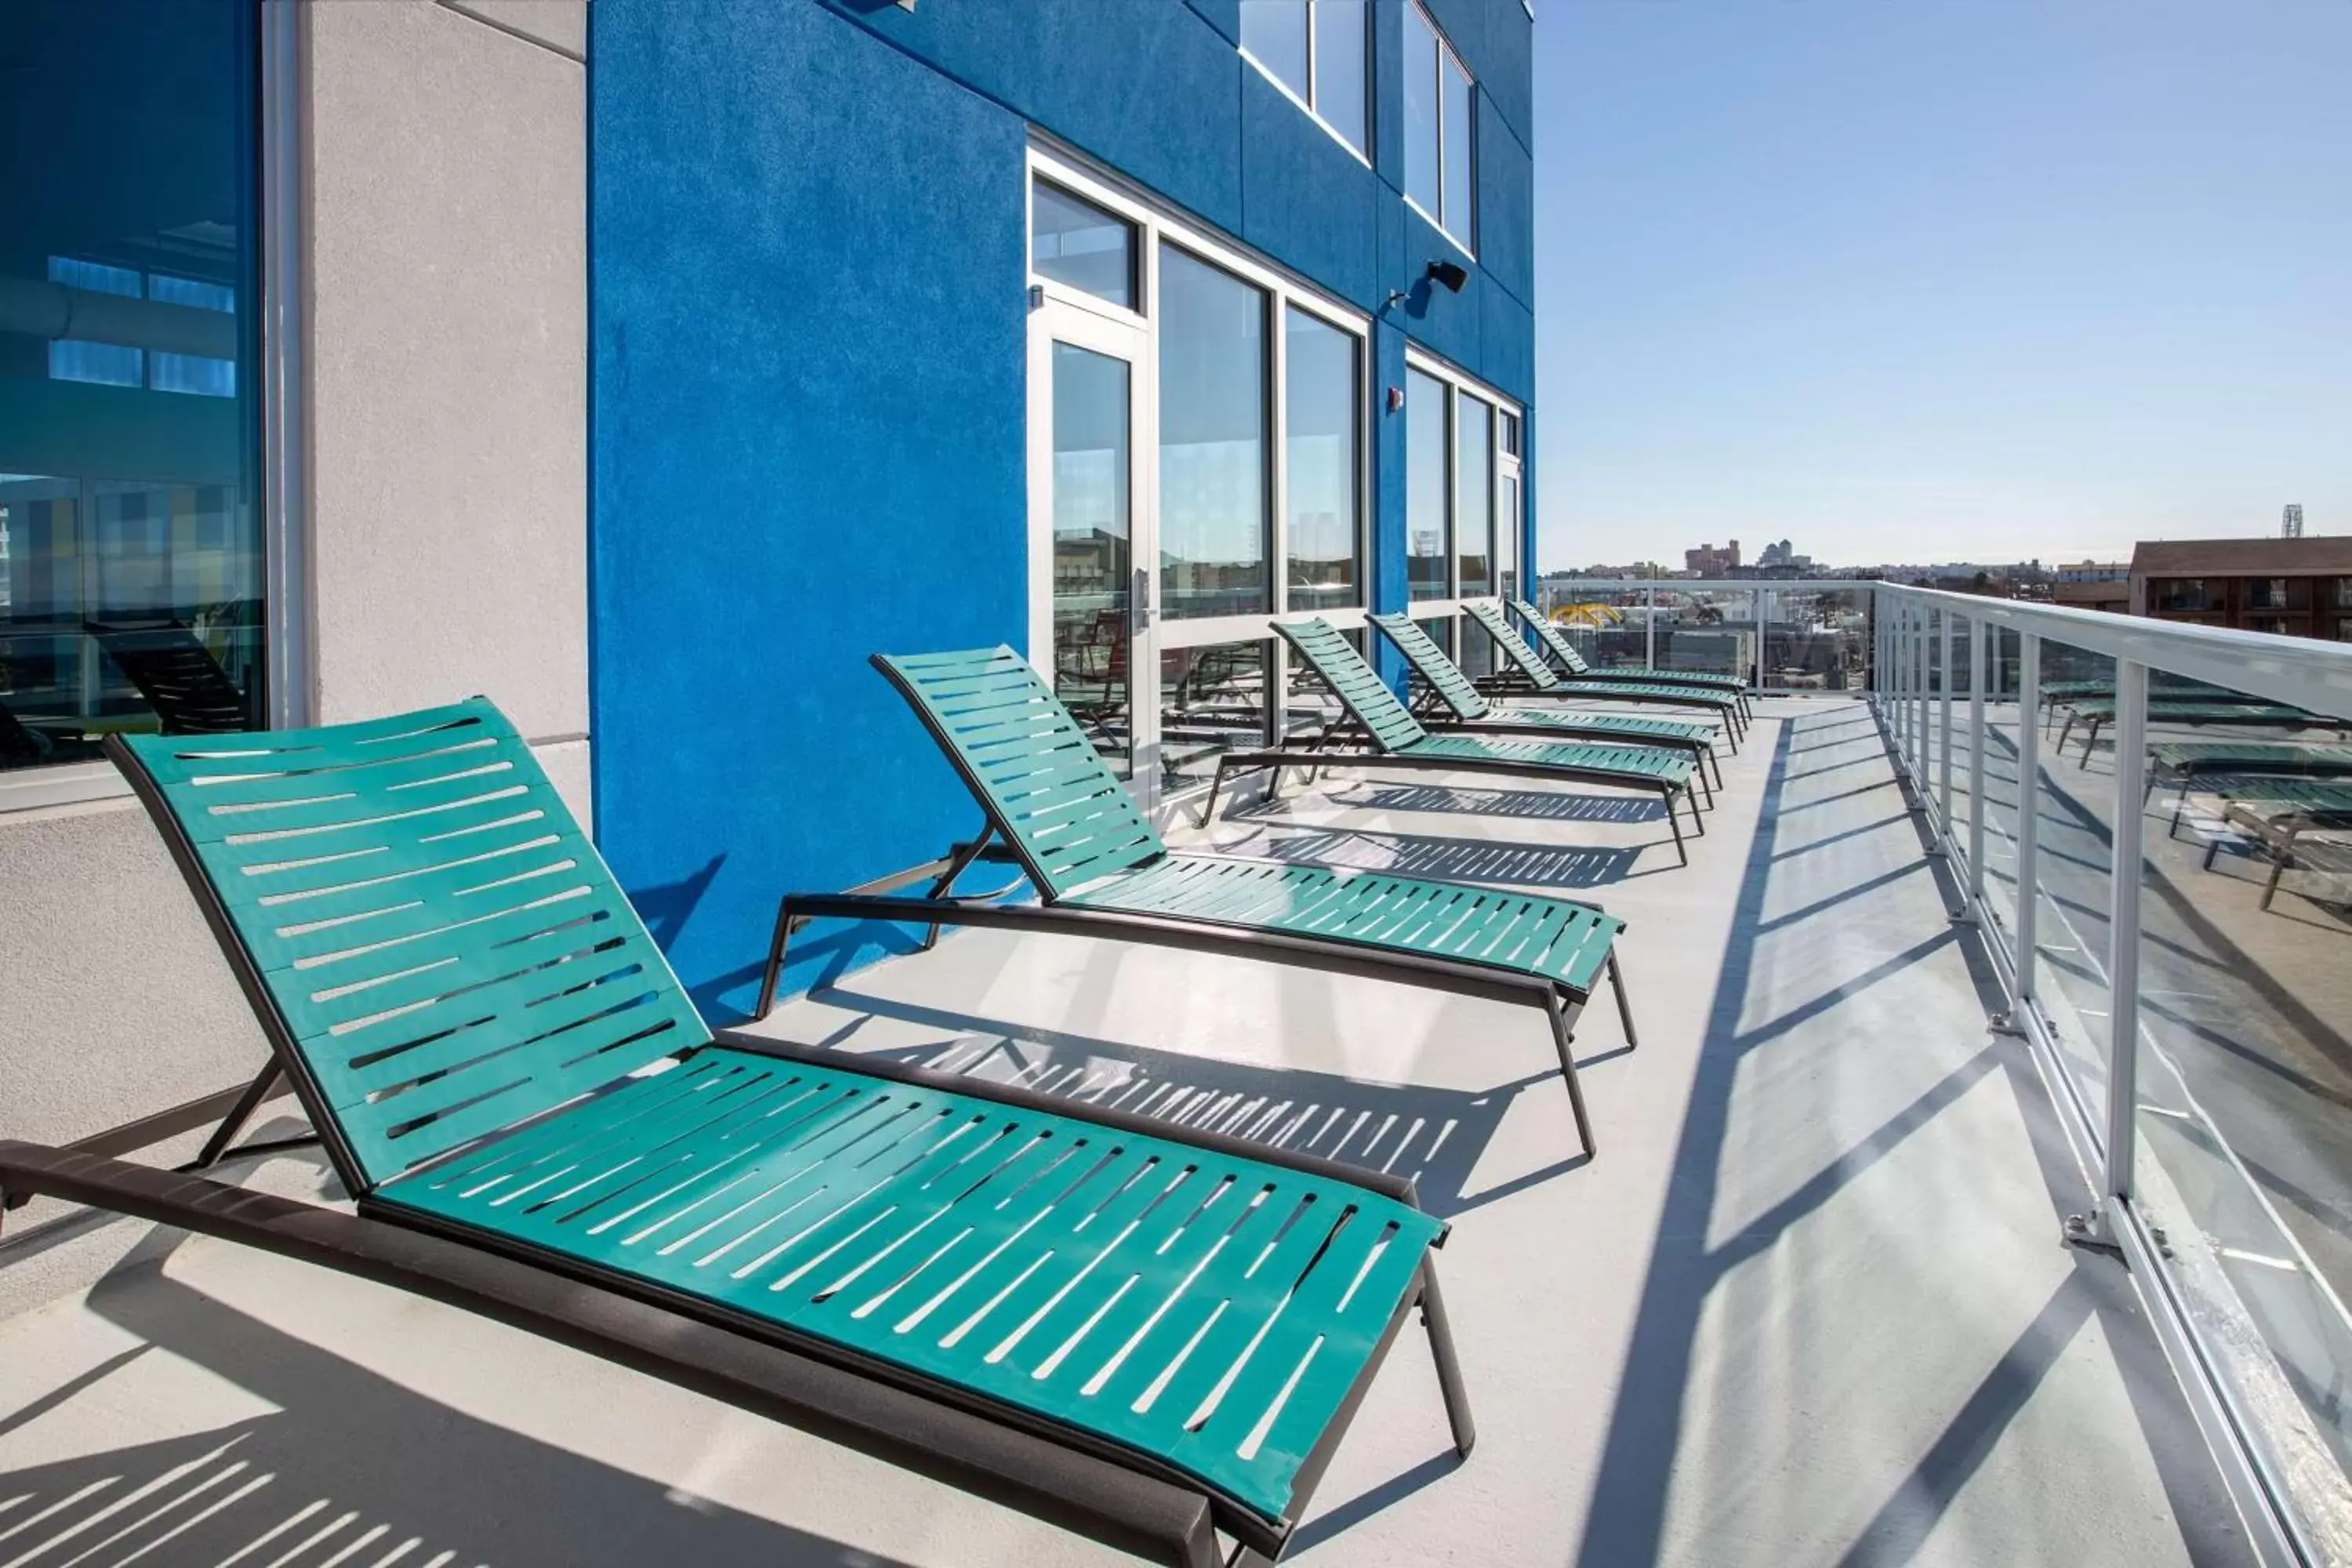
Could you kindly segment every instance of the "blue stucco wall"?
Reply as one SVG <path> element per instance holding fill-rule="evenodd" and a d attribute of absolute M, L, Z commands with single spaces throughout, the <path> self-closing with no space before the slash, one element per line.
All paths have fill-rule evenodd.
<path fill-rule="evenodd" d="M 1023 149 L 1032 123 L 1375 316 L 1373 603 L 1403 603 L 1402 424 L 1382 395 L 1402 383 L 1407 337 L 1533 406 L 1529 26 L 1520 0 L 1430 0 L 1430 8 L 1479 80 L 1479 258 L 1460 297 L 1423 288 L 1382 316 L 1384 297 L 1456 248 L 1402 203 L 1402 0 L 1376 0 L 1374 167 L 1353 157 L 1238 56 L 1239 0 L 924 0 L 911 13 L 887 0 L 601 0 L 591 8 L 592 713 L 598 839 L 699 1001 L 722 1019 L 748 1008 L 776 898 L 786 888 L 841 888 L 929 858 L 971 825 L 961 789 L 865 658 L 871 651 L 1024 642 L 1026 623 L 1025 355 Z M 810 943 L 791 984 L 863 955 L 863 933 Z"/>

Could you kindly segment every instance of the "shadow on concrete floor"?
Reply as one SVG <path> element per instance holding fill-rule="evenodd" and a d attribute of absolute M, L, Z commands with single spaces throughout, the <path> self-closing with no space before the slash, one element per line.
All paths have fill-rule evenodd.
<path fill-rule="evenodd" d="M 740 1511 L 475 1418 L 225 1306 L 161 1271 L 180 1234 L 159 1229 L 89 1294 L 89 1310 L 146 1342 L 77 1377 L 28 1408 L 0 1418 L 0 1432 L 29 1424 L 160 1346 L 280 1408 L 212 1429 L 14 1470 L 0 1480 L 0 1552 L 9 1563 L 207 1563 L 470 1568 L 475 1564 L 624 1565 L 756 1563 L 782 1568 L 904 1568 L 887 1559 Z"/>

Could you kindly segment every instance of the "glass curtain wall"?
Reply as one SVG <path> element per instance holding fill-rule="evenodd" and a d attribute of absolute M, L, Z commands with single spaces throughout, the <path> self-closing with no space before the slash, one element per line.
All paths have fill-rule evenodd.
<path fill-rule="evenodd" d="M 1450 495 L 1450 397 L 1447 384 L 1418 369 L 1407 369 L 1406 419 L 1406 543 L 1409 596 L 1415 600 L 1447 597 L 1453 522 Z"/>
<path fill-rule="evenodd" d="M 257 504 L 257 16 L 245 0 L 15 0 L 0 11 L 0 279 L 8 285 L 0 312 L 0 769 L 90 760 L 111 731 L 203 732 L 257 727 L 263 721 L 263 552 Z"/>
<path fill-rule="evenodd" d="M 1360 339 L 1296 307 L 1286 309 L 1286 460 L 1288 609 L 1304 610 L 1352 605 L 1360 602 L 1360 440 L 1362 397 Z"/>

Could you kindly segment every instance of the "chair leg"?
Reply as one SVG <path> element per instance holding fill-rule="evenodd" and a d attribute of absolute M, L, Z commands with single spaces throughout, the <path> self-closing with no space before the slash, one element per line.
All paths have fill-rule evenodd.
<path fill-rule="evenodd" d="M 1626 1043 L 1629 1049 L 1638 1047 L 1637 1036 L 1627 991 L 1622 980 L 1619 958 L 1613 947 L 1605 963 L 1615 998 Z"/>
<path fill-rule="evenodd" d="M 283 1072 L 282 1064 L 273 1056 L 204 1144 L 194 1163 L 184 1169 L 189 1172 L 201 1171 L 215 1165 L 273 1089 Z"/>
<path fill-rule="evenodd" d="M 1681 788 L 1682 798 L 1691 812 L 1697 836 L 1704 837 L 1706 832 L 1706 821 L 1701 813 L 1697 799 L 1686 782 Z"/>
<path fill-rule="evenodd" d="M 1694 776 L 1704 793 L 1706 808 L 1711 811 L 1715 805 L 1714 787 L 1706 777 L 1706 771 L 1702 759 L 1694 769 Z"/>
<path fill-rule="evenodd" d="M 1428 1336 L 1457 1454 L 1467 1458 L 1476 1443 L 1476 1430 L 1462 1377 L 1450 1325 L 1433 1264 L 1425 1258 L 1422 1266 L 1423 1287 L 1420 1304 L 1425 1331 Z"/>
<path fill-rule="evenodd" d="M 1217 798 L 1226 773 L 1226 770 L 1222 761 L 1213 774 L 1212 786 L 1204 803 L 1200 825 L 1204 828 L 1208 826 L 1213 818 Z M 1278 785 L 1280 770 L 1276 769 L 1275 782 Z"/>
<path fill-rule="evenodd" d="M 2275 857 L 2258 906 L 2261 910 L 2268 911 L 2271 908 L 2284 872 L 2287 868 L 2287 856 Z"/>
<path fill-rule="evenodd" d="M 775 995 L 784 963 L 791 932 L 792 910 L 791 900 L 789 896 L 781 900 L 772 937 L 772 942 L 753 1016 L 755 1021 L 765 1018 L 772 1010 Z"/>
<path fill-rule="evenodd" d="M 1661 798 L 1666 812 L 1678 855 L 1678 865 L 1688 866 L 1688 857 L 1678 814 L 1675 806 L 1674 795 L 1671 786 L 1661 788 Z"/>
<path fill-rule="evenodd" d="M 1573 1039 L 1559 991 L 1555 987 L 1547 990 L 1547 1007 L 1558 1055 L 1570 1097 L 1581 1148 L 1588 1160 L 1598 1155 L 1574 1060 L 1572 1047 Z"/>
<path fill-rule="evenodd" d="M 972 840 L 962 848 L 951 851 L 948 868 L 928 890 L 926 897 L 936 900 L 947 895 L 961 874 L 976 860 L 994 835 L 994 823 L 985 823 Z M 923 951 L 932 951 L 940 939 L 941 926 L 935 922 L 928 927 L 921 947 Z"/>

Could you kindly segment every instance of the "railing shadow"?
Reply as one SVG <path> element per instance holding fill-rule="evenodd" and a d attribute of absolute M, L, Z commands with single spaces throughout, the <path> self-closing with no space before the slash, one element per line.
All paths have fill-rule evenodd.
<path fill-rule="evenodd" d="M 883 1057 L 952 1073 L 974 1073 L 1081 1102 L 1164 1120 L 1172 1128 L 1218 1132 L 1415 1180 L 1423 1211 L 1450 1219 L 1579 1169 L 1590 1159 L 1581 1153 L 1475 1190 L 1473 1177 L 1504 1118 L 1524 1092 L 1564 1094 L 1557 1067 L 1487 1089 L 1465 1090 L 1384 1083 L 1289 1067 L 1274 1068 L 1235 1063 L 1008 1023 L 863 992 L 830 990 L 816 998 L 831 1005 L 942 1029 L 949 1039 L 879 1049 Z M 822 1043 L 839 1047 L 854 1035 L 861 1018 Z M 1530 1049 L 1538 1048 L 1541 1035 L 1530 1032 Z M 1602 1058 L 1580 1058 L 1580 1068 Z"/>
<path fill-rule="evenodd" d="M 613 1566 L 677 1563 L 761 1563 L 787 1568 L 904 1568 L 893 1560 L 736 1510 L 658 1480 L 517 1433 L 432 1398 L 214 1300 L 162 1270 L 180 1234 L 157 1229 L 89 1294 L 90 1310 L 143 1342 L 58 1386 L 0 1423 L 21 1435 L 57 1409 L 130 1371 L 148 1346 L 159 1347 L 236 1387 L 241 1409 L 261 1399 L 278 1409 L 162 1440 L 126 1443 L 10 1470 L 1 1487 L 0 1546 L 14 1563 L 400 1564 L 404 1568 L 453 1568 L 487 1562 Z M 783 1474 L 766 1483 L 788 1493 L 793 1479 Z"/>

